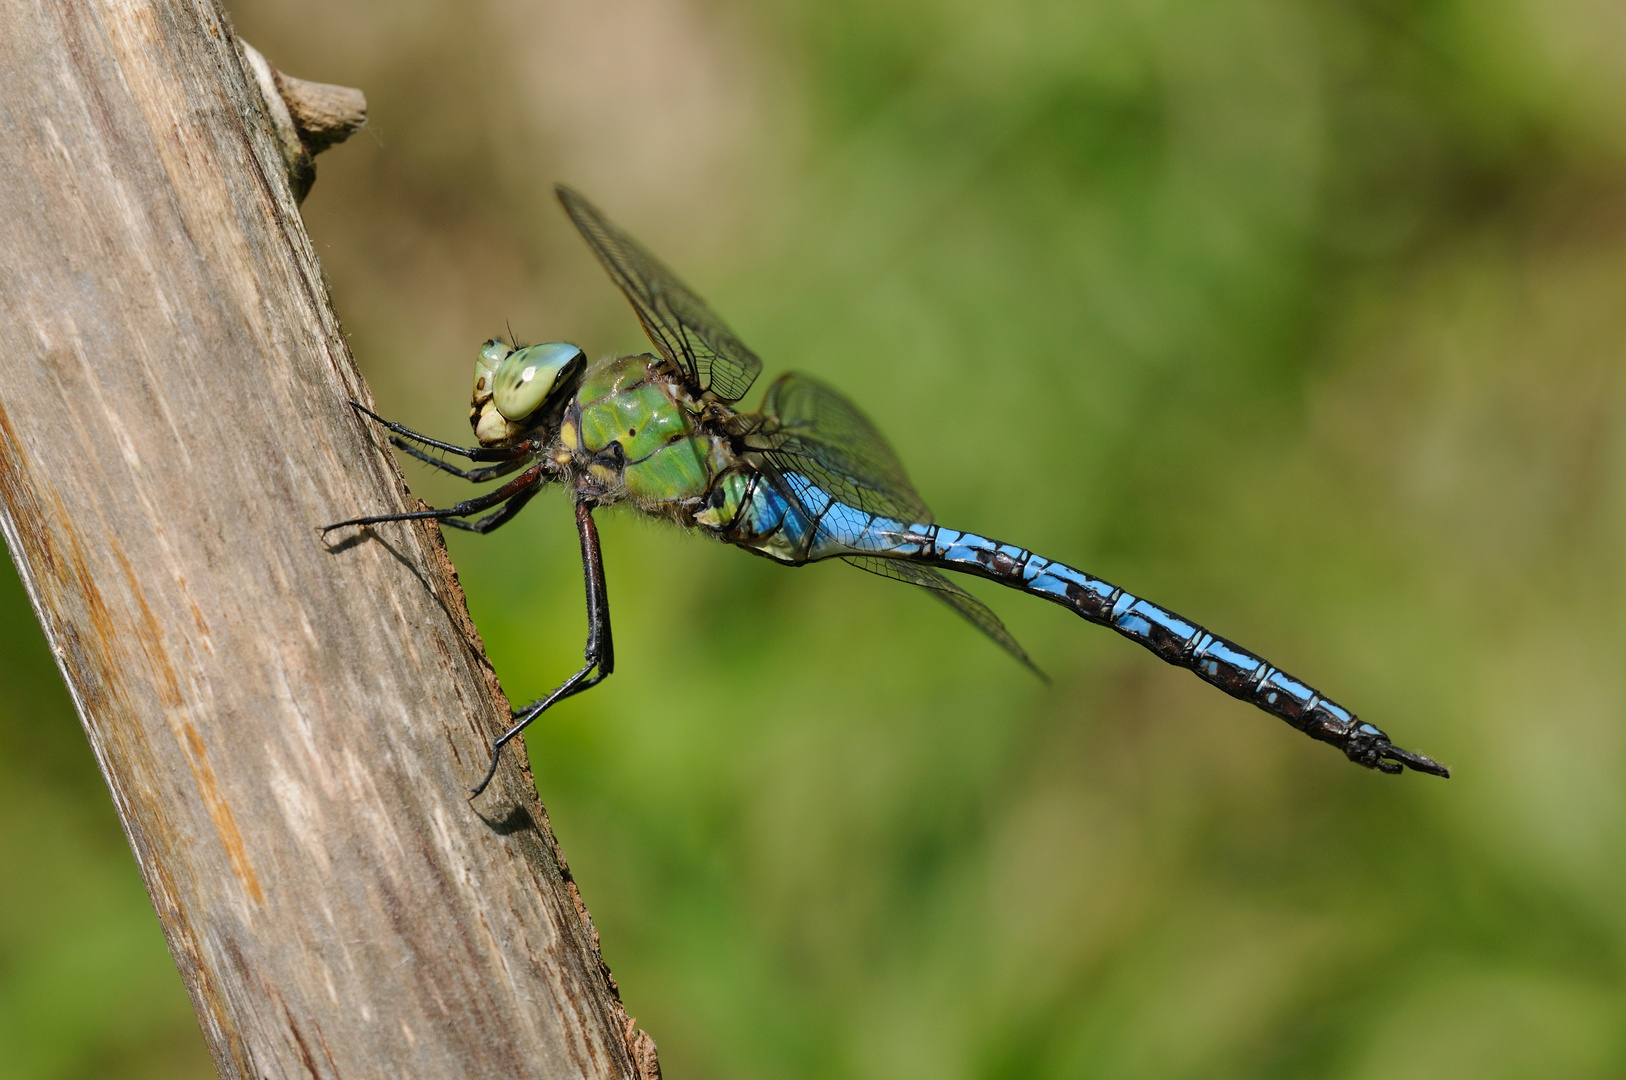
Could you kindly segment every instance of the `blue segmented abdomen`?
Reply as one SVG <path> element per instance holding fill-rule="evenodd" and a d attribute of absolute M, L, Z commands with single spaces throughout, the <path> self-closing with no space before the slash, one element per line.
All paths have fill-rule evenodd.
<path fill-rule="evenodd" d="M 847 554 L 899 559 L 976 575 L 1055 602 L 1088 620 L 1111 628 L 1175 666 L 1187 668 L 1212 685 L 1279 718 L 1316 739 L 1336 745 L 1354 762 L 1388 772 L 1400 772 L 1400 762 L 1443 776 L 1450 772 L 1430 759 L 1393 747 L 1385 733 L 1261 658 L 1158 605 L 1065 564 L 1043 558 L 1022 547 L 925 523 L 903 521 L 868 512 L 836 499 L 802 475 L 779 473 L 788 490 L 779 490 L 762 474 L 737 474 L 729 508 L 736 512 L 718 530 L 724 539 L 794 565 Z"/>
<path fill-rule="evenodd" d="M 1282 719 L 1315 738 L 1352 750 L 1351 741 L 1364 742 L 1362 737 L 1383 738 L 1382 732 L 1308 686 L 1243 648 L 1158 605 L 1072 567 L 1038 556 L 1025 549 L 973 534 L 935 527 L 932 538 L 935 564 L 976 574 L 1058 603 L 1090 621 L 1112 628 L 1171 664 L 1190 669 L 1207 682 Z"/>
<path fill-rule="evenodd" d="M 735 474 L 739 488 L 737 510 L 718 531 L 729 542 L 761 552 L 781 562 L 800 564 L 838 556 L 859 554 L 898 558 L 924 554 L 932 526 L 900 521 L 874 514 L 836 499 L 803 475 L 786 472 L 778 475 L 789 491 L 780 491 L 761 474 Z"/>

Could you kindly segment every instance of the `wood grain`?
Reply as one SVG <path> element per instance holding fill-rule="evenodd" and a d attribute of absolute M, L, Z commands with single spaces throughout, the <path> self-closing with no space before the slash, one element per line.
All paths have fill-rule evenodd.
<path fill-rule="evenodd" d="M 479 804 L 464 800 L 508 711 L 435 532 L 414 526 L 385 527 L 329 550 L 314 532 L 325 521 L 404 505 L 405 491 L 390 451 L 345 405 L 367 397 L 335 318 L 257 90 L 225 17 L 209 0 L 51 0 L 0 7 L 0 524 L 79 712 L 221 1074 L 228 1077 L 656 1077 L 653 1044 L 628 1022 L 523 761 L 510 760 Z"/>

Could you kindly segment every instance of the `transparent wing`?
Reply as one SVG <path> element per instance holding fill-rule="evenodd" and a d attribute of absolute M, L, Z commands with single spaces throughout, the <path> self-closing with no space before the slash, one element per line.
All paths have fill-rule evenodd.
<path fill-rule="evenodd" d="M 556 185 L 557 195 L 578 230 L 635 309 L 648 336 L 666 358 L 684 368 L 695 393 L 709 391 L 721 401 L 735 402 L 745 395 L 761 370 L 761 360 L 738 340 L 708 306 L 647 250 L 608 220 L 595 206 L 568 186 Z"/>
<path fill-rule="evenodd" d="M 845 557 L 844 561 L 876 575 L 923 587 L 1000 645 L 1025 666 L 1048 683 L 1048 678 L 1032 661 L 995 613 L 979 600 L 940 573 L 928 567 L 904 560 L 867 557 Z"/>
<path fill-rule="evenodd" d="M 758 418 L 759 430 L 747 438 L 747 445 L 761 450 L 799 497 L 806 484 L 795 479 L 799 475 L 840 501 L 867 511 L 907 522 L 930 523 L 931 515 L 890 446 L 863 414 L 843 394 L 809 377 L 789 372 L 775 381 L 767 391 Z"/>
<path fill-rule="evenodd" d="M 891 447 L 857 407 L 839 392 L 809 377 L 789 372 L 770 385 L 758 416 L 740 418 L 756 426 L 745 441 L 766 457 L 782 489 L 796 498 L 813 516 L 824 503 L 824 494 L 868 512 L 907 522 L 928 523 L 933 519 Z M 1030 669 L 1045 678 L 993 611 L 933 568 L 902 559 L 852 556 L 843 561 L 880 576 L 926 588 Z"/>

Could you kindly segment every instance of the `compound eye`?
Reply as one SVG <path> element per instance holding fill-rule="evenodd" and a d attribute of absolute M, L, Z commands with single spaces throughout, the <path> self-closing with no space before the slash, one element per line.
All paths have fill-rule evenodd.
<path fill-rule="evenodd" d="M 509 354 L 496 370 L 493 389 L 494 403 L 501 414 L 510 421 L 519 422 L 530 416 L 545 402 L 566 373 L 585 361 L 581 349 L 567 343 L 548 343 L 528 347 Z"/>
<path fill-rule="evenodd" d="M 473 401 L 475 406 L 481 405 L 492 398 L 496 372 L 504 359 L 511 353 L 509 347 L 499 340 L 493 339 L 484 343 L 474 366 L 474 378 Z"/>

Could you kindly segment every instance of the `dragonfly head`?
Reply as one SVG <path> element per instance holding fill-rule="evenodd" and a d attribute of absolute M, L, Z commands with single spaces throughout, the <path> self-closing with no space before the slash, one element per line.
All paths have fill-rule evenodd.
<path fill-rule="evenodd" d="M 545 404 L 569 388 L 586 363 L 582 349 L 567 343 L 546 343 L 513 350 L 500 340 L 492 339 L 482 346 L 475 363 L 473 395 L 470 422 L 480 443 L 489 446 L 503 444 L 535 425 L 531 422 Z"/>

